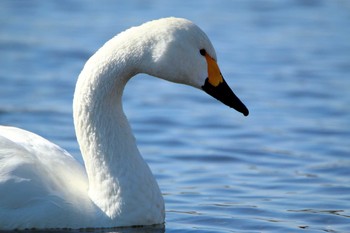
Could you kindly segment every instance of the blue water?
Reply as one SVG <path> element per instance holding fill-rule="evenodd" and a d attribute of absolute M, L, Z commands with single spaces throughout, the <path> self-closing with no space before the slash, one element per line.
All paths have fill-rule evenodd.
<path fill-rule="evenodd" d="M 166 202 L 166 223 L 164 227 L 132 229 L 116 229 L 112 232 L 311 232 L 350 232 L 350 2 L 345 0 L 295 0 L 277 1 L 259 0 L 213 1 L 205 0 L 183 1 L 138 0 L 124 1 L 38 1 L 2 0 L 0 4 L 0 124 L 17 126 L 38 133 L 66 149 L 81 161 L 73 127 L 71 103 L 76 79 L 86 60 L 107 40 L 124 29 L 152 19 L 168 16 L 185 17 L 197 23 L 210 37 L 216 49 L 222 73 L 229 84 L 250 110 L 250 115 L 245 117 L 195 89 L 169 83 L 142 74 L 131 80 L 125 92 L 124 105 L 137 139 L 140 150 L 158 180 Z"/>

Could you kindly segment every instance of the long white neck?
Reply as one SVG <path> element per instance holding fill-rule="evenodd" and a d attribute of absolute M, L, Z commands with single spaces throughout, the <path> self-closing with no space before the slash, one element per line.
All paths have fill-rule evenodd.
<path fill-rule="evenodd" d="M 164 219 L 164 202 L 156 182 L 148 166 L 141 157 L 129 124 L 122 107 L 122 96 L 125 85 L 130 78 L 140 72 L 139 67 L 148 51 L 136 51 L 140 46 L 137 42 L 131 43 L 120 36 L 109 41 L 93 56 L 88 61 L 78 79 L 74 96 L 73 108 L 75 129 L 89 180 L 89 196 L 96 206 L 102 210 L 109 219 L 118 221 L 117 225 L 133 225 L 133 219 L 140 225 L 140 219 L 144 219 L 145 224 L 151 224 L 157 214 L 160 219 Z"/>

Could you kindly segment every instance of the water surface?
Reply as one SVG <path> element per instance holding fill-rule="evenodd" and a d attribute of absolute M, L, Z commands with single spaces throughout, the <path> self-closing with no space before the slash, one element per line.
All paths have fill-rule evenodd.
<path fill-rule="evenodd" d="M 210 37 L 216 49 L 222 73 L 229 84 L 251 111 L 247 118 L 195 89 L 169 83 L 144 75 L 139 75 L 128 83 L 124 98 L 124 105 L 142 153 L 149 164 L 158 181 L 166 202 L 166 223 L 164 227 L 114 229 L 109 232 L 350 232 L 350 35 L 350 5 L 348 1 L 305 1 L 299 0 L 277 1 L 254 0 L 248 1 L 136 1 L 15 1 L 0 1 L 0 124 L 17 126 L 38 133 L 66 149 L 81 161 L 73 127 L 71 103 L 76 79 L 86 60 L 107 40 L 122 30 L 149 20 L 167 16 L 185 17 L 197 23 Z"/>

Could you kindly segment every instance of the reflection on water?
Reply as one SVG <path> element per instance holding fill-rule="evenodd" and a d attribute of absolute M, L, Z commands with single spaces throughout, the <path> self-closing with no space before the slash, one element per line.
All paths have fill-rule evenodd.
<path fill-rule="evenodd" d="M 165 199 L 167 214 L 165 226 L 106 230 L 94 229 L 98 232 L 298 232 L 347 232 L 350 228 L 350 143 L 350 107 L 350 50 L 349 3 L 345 1 L 301 1 L 297 0 L 279 1 L 192 1 L 187 3 L 176 1 L 130 1 L 122 3 L 107 0 L 102 2 L 84 1 L 67 2 L 41 1 L 0 1 L 0 82 L 0 124 L 19 126 L 43 136 L 65 148 L 81 161 L 73 129 L 71 104 L 76 78 L 84 63 L 93 52 L 116 33 L 129 27 L 151 19 L 172 15 L 189 18 L 201 26 L 208 34 L 216 48 L 220 67 L 225 78 L 252 113 L 246 118 L 219 103 L 205 94 L 191 88 L 172 84 L 142 75 L 131 80 L 125 91 L 124 104 L 141 151 L 157 178 Z"/>
<path fill-rule="evenodd" d="M 91 232 L 98 233 L 149 233 L 164 233 L 165 231 L 165 225 L 156 225 L 152 226 L 138 226 L 132 227 L 106 228 L 94 228 L 74 229 L 62 229 L 64 230 L 53 229 L 40 231 L 40 230 L 32 229 L 22 230 L 18 232 L 25 233 L 39 232 L 60 233 L 64 232 L 77 233 Z M 6 232 L 10 233 L 12 231 L 2 231 L 0 232 L 6 233 Z"/>

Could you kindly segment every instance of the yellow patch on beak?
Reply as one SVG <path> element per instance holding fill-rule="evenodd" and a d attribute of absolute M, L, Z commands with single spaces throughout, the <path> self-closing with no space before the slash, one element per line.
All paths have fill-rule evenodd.
<path fill-rule="evenodd" d="M 219 84 L 223 82 L 223 78 L 222 76 L 219 68 L 216 61 L 211 57 L 207 54 L 205 54 L 206 62 L 207 60 L 208 72 L 208 79 L 209 83 L 215 87 L 217 87 Z"/>

